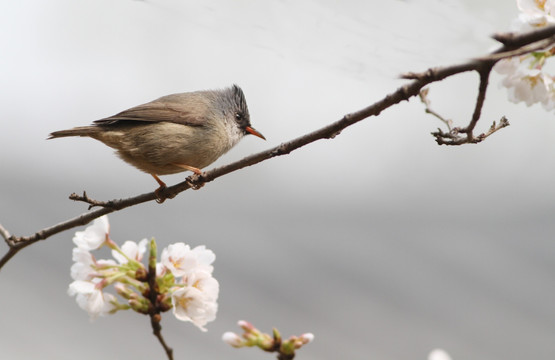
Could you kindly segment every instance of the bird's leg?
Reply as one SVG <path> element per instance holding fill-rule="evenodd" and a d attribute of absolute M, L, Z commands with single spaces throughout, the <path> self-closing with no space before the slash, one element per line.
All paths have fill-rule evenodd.
<path fill-rule="evenodd" d="M 191 171 L 196 174 L 199 175 L 203 174 L 202 173 L 202 171 L 198 168 L 183 164 L 175 163 L 172 164 L 179 167 L 180 167 L 187 170 Z"/>
<path fill-rule="evenodd" d="M 166 197 L 161 196 L 160 191 L 162 191 L 167 187 L 165 183 L 155 174 L 151 173 L 151 176 L 156 180 L 159 185 L 159 188 L 158 188 L 154 191 L 156 196 L 157 196 L 156 202 L 160 204 L 164 202 L 166 198 Z"/>

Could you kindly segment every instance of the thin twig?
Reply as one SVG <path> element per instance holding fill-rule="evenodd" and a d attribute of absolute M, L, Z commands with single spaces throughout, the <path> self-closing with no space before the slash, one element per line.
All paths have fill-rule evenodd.
<path fill-rule="evenodd" d="M 429 92 L 429 88 L 424 88 L 426 89 L 422 89 L 419 93 L 419 97 L 422 102 L 425 106 L 425 112 L 432 115 L 437 118 L 447 126 L 449 133 L 452 131 L 452 125 L 453 121 L 451 119 L 447 119 L 435 111 L 431 108 L 431 104 L 427 96 Z"/>
<path fill-rule="evenodd" d="M 510 125 L 508 119 L 504 116 L 499 120 L 499 124 L 498 124 L 494 121 L 487 132 L 481 134 L 476 138 L 480 141 L 482 141 L 497 131 L 501 129 Z"/>
<path fill-rule="evenodd" d="M 4 239 L 7 243 L 11 236 L 7 229 L 5 229 L 0 223 L 0 234 Z"/>
<path fill-rule="evenodd" d="M 151 324 L 153 329 L 153 333 L 155 336 L 159 341 L 164 349 L 169 360 L 173 360 L 173 349 L 167 345 L 161 333 L 161 328 L 160 324 L 156 322 L 155 317 L 151 317 Z"/>

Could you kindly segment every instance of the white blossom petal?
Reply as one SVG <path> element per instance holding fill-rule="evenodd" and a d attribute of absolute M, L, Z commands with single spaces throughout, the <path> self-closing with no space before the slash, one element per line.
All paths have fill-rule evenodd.
<path fill-rule="evenodd" d="M 207 298 L 203 292 L 195 287 L 187 286 L 178 289 L 173 292 L 172 296 L 173 312 L 177 319 L 184 321 L 189 321 L 203 331 L 207 331 L 204 326 L 209 322 L 215 320 L 217 309 L 217 303 Z"/>
<path fill-rule="evenodd" d="M 203 271 L 192 273 L 183 278 L 184 286 L 175 290 L 172 294 L 173 313 L 179 320 L 192 322 L 203 331 L 207 331 L 204 327 L 206 323 L 215 319 L 217 310 L 217 301 L 219 293 L 219 284 L 215 278 L 214 279 L 210 273 Z"/>
<path fill-rule="evenodd" d="M 181 242 L 170 245 L 162 251 L 161 260 L 162 264 L 171 271 L 175 277 L 181 277 L 193 272 L 201 270 L 210 273 L 214 270 L 211 264 L 215 259 L 214 253 L 203 246 L 198 246 L 192 250 L 191 250 L 189 246 Z"/>
<path fill-rule="evenodd" d="M 428 360 L 451 360 L 451 358 L 449 354 L 445 351 L 441 349 L 433 349 L 428 356 Z"/>
<path fill-rule="evenodd" d="M 68 295 L 76 297 L 76 301 L 81 308 L 89 313 L 91 320 L 93 320 L 97 317 L 106 315 L 116 307 L 111 303 L 116 300 L 115 296 L 109 293 L 105 293 L 96 286 L 93 282 L 78 280 L 71 283 L 68 290 Z"/>
<path fill-rule="evenodd" d="M 197 255 L 197 260 L 200 264 L 204 265 L 209 266 L 215 261 L 215 256 L 214 252 L 208 249 L 203 245 L 195 247 L 192 251 Z"/>
<path fill-rule="evenodd" d="M 166 273 L 167 268 L 161 263 L 156 263 L 156 275 L 157 277 L 161 277 L 165 275 Z"/>
<path fill-rule="evenodd" d="M 188 286 L 194 287 L 198 289 L 203 293 L 207 300 L 216 301 L 219 295 L 219 284 L 217 280 L 209 273 L 204 271 L 198 271 L 193 273 L 192 273 L 183 278 L 184 283 Z"/>
<path fill-rule="evenodd" d="M 89 280 L 93 277 L 95 272 L 94 263 L 94 259 L 92 255 L 89 251 L 82 248 L 77 247 L 73 249 L 72 258 L 75 263 L 71 266 L 70 273 L 72 279 L 77 280 Z"/>
<path fill-rule="evenodd" d="M 87 250 L 95 250 L 103 245 L 109 232 L 109 228 L 108 217 L 105 215 L 101 217 L 94 220 L 93 224 L 87 227 L 84 231 L 80 231 L 76 232 L 73 241 L 77 247 Z"/>
<path fill-rule="evenodd" d="M 140 262 L 142 260 L 143 256 L 146 251 L 146 247 L 148 240 L 144 239 L 138 243 L 131 241 L 127 241 L 121 246 L 121 250 L 128 258 L 133 259 Z M 128 262 L 127 258 L 118 252 L 112 249 L 112 256 L 121 264 L 125 264 Z"/>

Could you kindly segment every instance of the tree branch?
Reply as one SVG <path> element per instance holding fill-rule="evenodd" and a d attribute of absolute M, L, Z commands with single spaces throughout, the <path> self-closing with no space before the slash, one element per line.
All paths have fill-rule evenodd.
<path fill-rule="evenodd" d="M 454 129 L 447 134 L 440 132 L 440 137 L 450 144 L 478 143 L 496 131 L 508 125 L 508 121 L 502 119 L 499 126 L 493 125 L 487 134 L 473 136 L 473 131 L 480 117 L 487 87 L 489 74 L 494 64 L 499 60 L 513 55 L 516 49 L 523 48 L 522 53 L 533 51 L 539 46 L 549 46 L 555 42 L 555 25 L 523 34 L 498 34 L 493 37 L 504 45 L 488 56 L 449 66 L 432 68 L 422 73 L 406 73 L 401 76 L 412 81 L 394 91 L 375 103 L 358 111 L 346 115 L 339 120 L 312 132 L 269 149 L 246 157 L 238 161 L 207 171 L 200 175 L 191 175 L 186 180 L 159 192 L 162 197 L 171 198 L 192 187 L 199 187 L 224 175 L 275 157 L 288 154 L 299 148 L 321 139 L 332 139 L 344 129 L 371 116 L 378 116 L 383 110 L 419 94 L 426 85 L 442 80 L 453 75 L 476 70 L 480 75 L 480 88 L 472 119 L 467 127 L 460 129 Z M 86 224 L 96 218 L 125 208 L 156 199 L 157 195 L 152 192 L 124 199 L 119 199 L 103 202 L 90 199 L 85 194 L 81 197 L 74 194 L 70 198 L 86 202 L 93 206 L 101 206 L 101 208 L 83 214 L 50 227 L 41 230 L 27 237 L 9 235 L 8 231 L 0 225 L 0 233 L 10 248 L 0 261 L 0 269 L 20 250 L 38 241 L 72 228 Z M 457 136 L 457 140 L 449 140 L 450 136 Z M 459 133 L 465 133 L 466 137 L 459 138 Z"/>

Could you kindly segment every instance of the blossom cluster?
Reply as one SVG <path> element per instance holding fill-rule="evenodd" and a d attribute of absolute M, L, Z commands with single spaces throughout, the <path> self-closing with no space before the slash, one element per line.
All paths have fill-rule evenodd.
<path fill-rule="evenodd" d="M 132 309 L 138 312 L 148 314 L 154 309 L 158 311 L 166 311 L 172 309 L 176 318 L 183 321 L 189 321 L 204 331 L 207 323 L 215 319 L 217 310 L 217 300 L 219 292 L 219 283 L 212 275 L 215 256 L 213 252 L 203 246 L 193 248 L 181 242 L 170 245 L 162 251 L 160 262 L 156 262 L 157 252 L 155 239 L 150 240 L 148 266 L 143 265 L 142 260 L 147 248 L 148 239 L 144 239 L 138 242 L 127 241 L 120 247 L 111 240 L 107 216 L 103 216 L 95 220 L 93 224 L 82 231 L 76 232 L 73 241 L 76 246 L 73 250 L 73 264 L 71 268 L 71 276 L 74 281 L 69 286 L 68 294 L 75 297 L 78 305 L 89 313 L 91 319 L 121 310 Z M 96 259 L 91 252 L 104 246 L 110 247 L 113 259 Z M 112 284 L 119 297 L 105 290 Z M 148 279 L 155 272 L 154 289 L 149 288 L 153 282 Z M 151 296 L 154 290 L 156 297 Z"/>
<path fill-rule="evenodd" d="M 509 100 L 515 103 L 523 102 L 529 106 L 540 102 L 547 111 L 555 110 L 555 77 L 547 73 L 544 68 L 547 59 L 555 55 L 555 47 L 535 52 L 520 56 L 504 59 L 498 62 L 494 68 L 499 73 L 504 76 L 501 85 L 508 89 Z M 517 4 L 521 13 L 513 23 L 512 28 L 516 31 L 527 31 L 555 24 L 555 0 L 517 0 Z"/>

